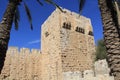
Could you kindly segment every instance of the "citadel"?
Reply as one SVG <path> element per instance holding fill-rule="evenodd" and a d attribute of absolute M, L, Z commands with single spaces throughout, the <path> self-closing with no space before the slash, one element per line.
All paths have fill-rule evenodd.
<path fill-rule="evenodd" d="M 41 31 L 42 32 L 41 39 L 42 42 L 41 47 L 41 51 L 39 50 L 34 49 L 30 50 L 27 48 L 23 48 L 19 50 L 17 47 L 9 47 L 7 53 L 4 67 L 0 76 L 0 80 L 114 80 L 114 77 L 109 75 L 110 68 L 109 70 L 106 60 L 102 60 L 100 61 L 94 62 L 95 54 L 95 45 L 94 40 L 93 31 L 90 19 L 79 15 L 79 14 L 70 11 L 66 9 L 62 9 L 66 12 L 63 13 L 57 9 L 48 17 L 48 19 L 43 23 Z"/>

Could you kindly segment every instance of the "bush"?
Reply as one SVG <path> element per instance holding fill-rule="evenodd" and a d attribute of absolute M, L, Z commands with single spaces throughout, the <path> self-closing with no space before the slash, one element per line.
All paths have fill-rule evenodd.
<path fill-rule="evenodd" d="M 96 62 L 97 60 L 106 59 L 107 55 L 106 57 L 106 50 L 104 42 L 104 40 L 100 39 L 102 40 L 98 40 L 97 44 L 96 53 Z"/>

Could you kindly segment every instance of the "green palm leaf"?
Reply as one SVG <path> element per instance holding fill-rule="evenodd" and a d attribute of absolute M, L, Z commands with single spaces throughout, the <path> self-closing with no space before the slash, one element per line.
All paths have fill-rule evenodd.
<path fill-rule="evenodd" d="M 19 8 L 17 6 L 15 13 L 14 18 L 15 30 L 18 30 L 18 25 L 20 24 L 18 24 L 20 20 Z"/>
<path fill-rule="evenodd" d="M 42 6 L 43 6 L 43 3 L 39 0 L 37 0 L 38 3 Z"/>
<path fill-rule="evenodd" d="M 45 0 L 46 2 L 51 4 L 56 7 L 62 12 L 64 12 L 56 3 L 51 0 Z"/>
<path fill-rule="evenodd" d="M 85 0 L 79 0 L 79 11 L 81 15 L 81 13 L 85 3 Z"/>
<path fill-rule="evenodd" d="M 17 2 L 19 5 L 21 1 L 22 3 L 22 0 L 7 0 L 10 2 Z"/>
<path fill-rule="evenodd" d="M 117 18 L 118 29 L 120 29 L 120 6 L 119 2 L 120 2 L 119 0 L 115 0 L 113 5 L 116 12 L 116 17 L 117 15 L 116 19 Z"/>
<path fill-rule="evenodd" d="M 15 16 L 14 19 L 15 30 L 18 30 L 18 22 Z"/>
<path fill-rule="evenodd" d="M 33 30 L 32 19 L 29 8 L 27 6 L 25 2 L 24 1 L 24 5 L 28 19 L 30 23 L 30 27 L 32 31 Z"/>
<path fill-rule="evenodd" d="M 19 22 L 20 20 L 20 15 L 19 8 L 17 6 L 16 11 L 15 13 L 17 14 L 15 14 Z"/>

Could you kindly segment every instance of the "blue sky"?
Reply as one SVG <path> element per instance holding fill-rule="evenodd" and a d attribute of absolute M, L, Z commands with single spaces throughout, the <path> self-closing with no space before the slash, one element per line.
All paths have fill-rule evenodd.
<path fill-rule="evenodd" d="M 29 7 L 31 11 L 32 19 L 33 17 L 33 22 L 34 30 L 32 31 L 30 30 L 30 26 L 27 18 L 26 15 L 24 8 L 22 4 L 19 6 L 21 18 L 20 20 L 21 20 L 19 24 L 19 29 L 17 32 L 14 28 L 14 24 L 13 23 L 11 34 L 10 43 L 9 41 L 9 46 L 16 46 L 21 48 L 22 47 L 33 48 L 40 49 L 41 41 L 40 37 L 41 35 L 41 26 L 42 24 L 47 18 L 55 9 L 55 7 L 51 5 L 47 4 L 42 0 L 41 0 L 44 4 L 44 6 L 40 6 L 36 1 L 37 0 L 26 0 L 27 4 Z M 102 27 L 101 18 L 98 6 L 98 2 L 97 1 L 99 0 L 86 0 L 86 2 L 83 10 L 82 15 L 87 17 L 91 19 L 92 25 L 93 26 L 95 42 L 100 39 L 103 38 L 103 32 Z M 58 5 L 64 8 L 68 9 L 77 13 L 79 13 L 78 11 L 79 3 L 78 5 L 78 0 L 54 0 Z M 6 0 L 0 0 L 0 19 L 1 21 L 4 12 L 8 3 L 8 1 Z"/>

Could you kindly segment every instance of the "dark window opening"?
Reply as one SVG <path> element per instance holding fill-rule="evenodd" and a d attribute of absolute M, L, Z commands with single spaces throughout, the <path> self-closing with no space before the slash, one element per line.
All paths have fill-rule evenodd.
<path fill-rule="evenodd" d="M 91 31 L 89 31 L 88 35 L 89 35 L 93 36 L 93 32 Z"/>
<path fill-rule="evenodd" d="M 77 26 L 75 31 L 81 33 L 83 33 L 84 35 L 85 31 L 83 28 L 78 27 Z"/>
<path fill-rule="evenodd" d="M 45 37 L 46 37 L 50 34 L 48 32 L 45 32 Z"/>
<path fill-rule="evenodd" d="M 64 29 L 66 25 L 66 24 L 64 21 L 63 26 Z"/>
<path fill-rule="evenodd" d="M 63 28 L 68 29 L 70 30 L 71 28 L 71 23 L 68 23 L 64 22 L 63 24 Z"/>

